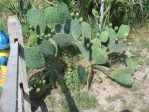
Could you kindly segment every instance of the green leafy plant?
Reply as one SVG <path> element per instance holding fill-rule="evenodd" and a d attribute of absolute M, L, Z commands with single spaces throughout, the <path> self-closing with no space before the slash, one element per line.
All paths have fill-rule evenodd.
<path fill-rule="evenodd" d="M 66 83 L 71 92 L 79 91 L 81 87 L 81 83 L 80 83 L 77 71 L 77 66 L 73 66 L 70 64 L 68 64 L 67 73 L 65 79 L 66 79 Z"/>
<path fill-rule="evenodd" d="M 126 67 L 112 70 L 112 73 L 107 73 L 106 69 L 101 69 L 102 67 L 107 65 L 111 66 L 111 61 L 114 60 L 115 62 L 115 58 L 111 58 L 111 55 L 118 56 L 124 55 L 127 45 L 128 40 L 127 39 L 131 29 L 129 25 L 125 25 L 123 24 L 119 27 L 112 28 L 112 24 L 99 31 L 94 28 L 96 25 L 89 22 L 80 21 L 79 17 L 70 17 L 69 10 L 65 3 L 60 2 L 56 5 L 50 6 L 46 8 L 42 11 L 36 8 L 30 9 L 27 13 L 27 22 L 30 26 L 29 33 L 28 45 L 33 51 L 28 49 L 25 51 L 27 67 L 32 68 L 38 69 L 36 68 L 51 67 L 53 75 L 63 74 L 64 72 L 59 62 L 62 58 L 64 53 L 64 49 L 71 47 L 76 49 L 80 51 L 81 57 L 89 64 L 86 66 L 72 64 L 76 66 L 68 65 L 67 74 L 65 78 L 69 89 L 72 91 L 78 90 L 81 87 L 86 85 L 90 87 L 94 73 L 94 69 L 98 69 L 104 73 L 110 78 L 116 81 L 120 84 L 129 87 L 133 84 L 133 79 L 132 75 L 136 67 L 129 66 L 132 60 L 127 59 L 126 63 Z M 40 87 L 37 83 L 37 87 L 33 90 L 37 93 L 41 91 Z M 49 73 L 46 77 L 51 77 Z M 37 56 L 36 56 L 38 52 L 40 54 Z M 76 15 L 80 15 L 77 12 Z"/>
<path fill-rule="evenodd" d="M 4 31 L 6 33 L 7 32 L 6 29 L 6 25 L 4 24 L 5 22 L 4 21 L 0 19 L 0 30 Z"/>

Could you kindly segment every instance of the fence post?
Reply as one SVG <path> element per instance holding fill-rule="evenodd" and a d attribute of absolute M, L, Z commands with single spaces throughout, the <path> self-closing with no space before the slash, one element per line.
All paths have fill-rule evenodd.
<path fill-rule="evenodd" d="M 17 17 L 18 16 L 10 16 L 7 23 L 8 27 L 8 31 L 10 42 L 10 53 L 7 70 L 6 75 L 6 79 L 2 95 L 0 101 L 0 112 L 31 112 L 30 100 L 29 95 L 28 83 L 27 79 L 26 68 L 24 57 L 24 49 L 23 38 L 22 34 L 21 25 Z"/>

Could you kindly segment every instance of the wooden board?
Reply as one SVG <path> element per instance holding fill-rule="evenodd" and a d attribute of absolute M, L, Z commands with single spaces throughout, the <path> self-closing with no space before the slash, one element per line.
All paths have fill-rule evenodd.
<path fill-rule="evenodd" d="M 18 45 L 19 50 L 18 61 L 18 66 L 19 64 L 18 69 L 19 69 L 18 72 L 19 76 L 18 74 L 18 86 L 21 83 L 23 83 L 24 91 L 22 105 L 23 103 L 23 107 L 21 108 L 23 108 L 25 112 L 30 112 L 31 110 L 30 102 L 29 93 L 28 84 L 26 70 L 26 66 L 24 56 L 24 49 L 23 38 L 22 34 L 21 25 L 17 17 L 18 16 L 10 16 L 8 20 L 8 30 L 11 44 L 12 43 L 13 43 L 17 40 L 18 40 L 19 46 Z M 20 87 L 18 87 L 18 92 L 21 93 L 20 89 Z M 22 99 L 20 95 L 22 94 L 20 94 L 18 97 L 18 99 Z M 20 104 L 22 102 L 19 102 L 19 103 Z M 20 101 L 21 101 L 22 100 L 17 100 Z M 20 108 L 19 106 L 18 108 Z"/>
<path fill-rule="evenodd" d="M 2 94 L 0 101 L 0 112 L 16 112 L 17 102 L 17 80 L 18 76 L 17 78 L 18 70 L 18 43 L 14 43 L 16 44 L 11 44 L 10 50 L 10 54 L 8 63 L 7 67 L 6 78 Z"/>
<path fill-rule="evenodd" d="M 18 16 L 10 16 L 8 20 L 8 31 L 10 42 L 11 49 L 10 50 L 10 55 L 8 63 L 8 67 L 6 77 L 6 82 L 4 86 L 4 90 L 2 94 L 2 98 L 0 100 L 0 112 L 31 112 L 30 100 L 29 95 L 28 83 L 27 79 L 26 68 L 24 57 L 24 49 L 23 38 L 22 34 L 21 25 L 17 17 Z M 24 85 L 23 86 L 23 92 L 22 89 L 20 88 L 20 84 Z M 12 77 L 13 76 L 15 77 Z M 10 99 L 12 100 L 9 100 Z"/>

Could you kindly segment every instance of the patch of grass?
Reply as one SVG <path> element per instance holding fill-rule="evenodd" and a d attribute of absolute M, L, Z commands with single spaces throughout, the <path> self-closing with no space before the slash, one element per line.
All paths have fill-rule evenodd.
<path fill-rule="evenodd" d="M 141 92 L 138 92 L 134 93 L 134 96 L 140 99 L 143 99 L 145 95 L 145 94 Z"/>
<path fill-rule="evenodd" d="M 76 102 L 79 108 L 80 108 L 84 110 L 85 109 L 90 109 L 96 107 L 97 101 L 97 99 L 93 96 L 92 96 L 87 93 L 79 93 L 78 95 L 78 92 L 75 96 Z"/>
<path fill-rule="evenodd" d="M 149 58 L 147 58 L 144 60 L 145 64 L 145 65 L 149 66 Z"/>
<path fill-rule="evenodd" d="M 54 108 L 56 104 L 55 98 L 51 96 L 48 96 L 45 100 L 47 106 L 49 111 L 52 112 L 50 111 L 54 111 Z M 58 106 L 57 105 L 57 107 L 58 107 Z"/>
<path fill-rule="evenodd" d="M 61 96 L 54 96 L 56 95 L 52 96 L 50 95 L 46 97 L 45 101 L 46 105 L 48 108 L 48 112 L 69 112 L 69 109 L 68 104 L 66 100 L 63 96 L 59 97 Z"/>
<path fill-rule="evenodd" d="M 149 44 L 149 39 L 145 38 L 141 38 L 139 41 L 140 46 L 143 50 L 145 48 L 149 49 L 149 45 L 148 42 Z"/>
<path fill-rule="evenodd" d="M 140 109 L 140 112 L 149 112 L 149 110 L 147 109 Z"/>
<path fill-rule="evenodd" d="M 77 70 L 77 66 L 74 66 L 70 64 L 66 65 L 68 66 L 67 69 L 67 73 L 65 77 L 65 81 L 70 91 L 71 92 L 75 92 L 76 90 L 76 92 L 80 90 L 81 86 L 78 76 Z"/>
<path fill-rule="evenodd" d="M 105 111 L 102 107 L 101 110 L 100 108 L 98 112 L 107 112 L 109 111 Z"/>
<path fill-rule="evenodd" d="M 96 83 L 100 83 L 98 84 L 102 83 L 102 79 L 99 77 L 97 77 L 94 81 Z"/>
<path fill-rule="evenodd" d="M 62 112 L 69 112 L 69 110 L 68 103 L 64 100 L 63 100 L 60 102 L 62 109 L 61 108 Z"/>
<path fill-rule="evenodd" d="M 138 49 L 134 51 L 131 51 L 132 54 L 138 57 L 141 57 L 141 53 L 142 51 Z"/>
<path fill-rule="evenodd" d="M 143 79 L 146 80 L 148 76 L 146 73 L 145 76 L 144 75 Z"/>
<path fill-rule="evenodd" d="M 105 91 L 106 91 L 106 87 L 101 88 Z"/>
<path fill-rule="evenodd" d="M 140 89 L 140 84 L 139 84 L 136 82 L 135 81 L 131 89 L 132 91 L 136 91 Z"/>
<path fill-rule="evenodd" d="M 3 88 L 0 86 L 0 96 L 1 98 Z"/>
<path fill-rule="evenodd" d="M 118 94 L 114 96 L 110 96 L 106 97 L 106 99 L 109 103 L 110 102 L 120 99 L 119 100 L 126 102 L 123 96 Z"/>
<path fill-rule="evenodd" d="M 114 112 L 115 107 L 113 105 L 111 106 L 110 106 L 108 110 L 110 111 L 108 112 Z"/>

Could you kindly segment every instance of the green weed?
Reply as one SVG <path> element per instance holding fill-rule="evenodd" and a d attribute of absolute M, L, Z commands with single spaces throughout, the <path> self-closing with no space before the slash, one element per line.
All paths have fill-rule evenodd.
<path fill-rule="evenodd" d="M 149 46 L 148 42 L 149 44 L 149 39 L 145 38 L 142 38 L 139 40 L 140 46 L 143 50 L 145 48 L 149 49 Z"/>
<path fill-rule="evenodd" d="M 68 103 L 64 100 L 63 99 L 60 103 L 62 108 L 62 112 L 69 112 L 69 110 Z"/>
<path fill-rule="evenodd" d="M 144 62 L 145 62 L 145 65 L 149 66 L 149 58 L 146 58 Z"/>
<path fill-rule="evenodd" d="M 134 96 L 140 99 L 143 99 L 145 95 L 145 94 L 140 92 L 136 92 L 135 94 L 134 92 Z"/>
<path fill-rule="evenodd" d="M 140 109 L 140 112 L 149 112 L 149 110 L 147 109 Z"/>
<path fill-rule="evenodd" d="M 136 91 L 140 89 L 140 84 L 136 82 L 135 81 L 131 89 L 132 91 Z"/>
<path fill-rule="evenodd" d="M 78 106 L 79 107 L 84 110 L 86 109 L 90 109 L 96 107 L 97 101 L 97 99 L 93 96 L 92 96 L 87 93 L 79 93 L 81 94 L 76 94 L 75 96 L 76 102 Z"/>
<path fill-rule="evenodd" d="M 125 101 L 124 97 L 121 95 L 118 94 L 114 96 L 110 96 L 106 97 L 106 99 L 109 103 L 110 102 L 120 99 L 118 100 Z"/>
<path fill-rule="evenodd" d="M 74 66 L 70 64 L 68 64 L 67 72 L 66 76 L 65 80 L 66 78 L 66 83 L 68 87 L 71 92 L 78 91 L 80 90 L 80 85 L 81 87 L 80 82 L 78 76 L 77 70 L 77 66 Z"/>

